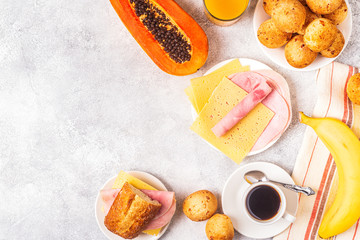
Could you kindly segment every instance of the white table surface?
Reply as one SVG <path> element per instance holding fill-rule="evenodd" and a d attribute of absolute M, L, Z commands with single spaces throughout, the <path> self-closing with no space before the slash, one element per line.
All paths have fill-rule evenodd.
<path fill-rule="evenodd" d="M 209 56 L 207 62 L 199 72 L 190 76 L 180 77 L 172 76 L 160 71 L 141 49 L 125 28 L 108 1 L 32 0 L 28 1 L 0 0 L 0 239 L 106 239 L 97 226 L 94 216 L 94 201 L 99 189 L 107 179 L 122 170 L 137 170 L 149 172 L 163 181 L 167 188 L 176 192 L 178 209 L 168 230 L 162 239 L 205 239 L 205 222 L 195 223 L 186 218 L 180 209 L 183 199 L 189 194 L 200 189 L 212 190 L 219 197 L 226 179 L 239 166 L 222 154 L 212 149 L 194 133 L 189 130 L 192 120 L 189 102 L 183 90 L 189 85 L 190 78 L 201 76 L 209 68 L 219 62 L 234 57 L 254 58 L 267 64 L 279 72 L 287 79 L 291 89 L 293 112 L 302 111 L 311 113 L 316 99 L 315 72 L 292 72 L 279 67 L 270 61 L 258 48 L 252 27 L 252 16 L 256 1 L 252 1 L 250 7 L 240 21 L 232 26 L 224 28 L 214 25 L 207 20 L 202 10 L 202 0 L 181 0 L 177 1 L 204 29 L 209 39 Z M 302 139 L 305 127 L 299 124 L 295 113 L 290 127 L 279 141 L 264 153 L 244 159 L 244 163 L 262 160 L 276 163 L 291 173 Z M 360 1 L 350 0 L 353 13 L 353 33 L 350 44 L 337 61 L 359 67 L 360 25 Z M 248 239 L 237 234 L 234 239 Z"/>

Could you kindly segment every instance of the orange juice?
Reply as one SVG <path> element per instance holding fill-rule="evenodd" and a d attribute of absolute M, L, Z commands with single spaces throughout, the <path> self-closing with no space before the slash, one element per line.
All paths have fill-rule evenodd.
<path fill-rule="evenodd" d="M 204 5 L 210 16 L 218 20 L 223 21 L 232 21 L 237 19 L 246 9 L 248 5 L 249 1 L 250 0 L 204 0 Z"/>

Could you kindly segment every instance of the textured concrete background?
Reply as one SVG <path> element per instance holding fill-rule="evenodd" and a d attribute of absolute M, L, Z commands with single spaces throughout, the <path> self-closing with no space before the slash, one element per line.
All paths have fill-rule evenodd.
<path fill-rule="evenodd" d="M 311 113 L 316 97 L 314 72 L 300 73 L 286 70 L 275 65 L 258 49 L 252 26 L 252 16 L 256 2 L 254 0 L 241 21 L 230 27 L 222 28 L 211 24 L 202 12 L 202 0 L 181 0 L 177 1 L 204 29 L 209 39 L 210 49 L 208 61 L 198 73 L 184 77 L 171 76 L 159 70 L 141 49 L 126 30 L 108 1 L 32 0 L 26 1 L 0 0 L 0 239 L 106 239 L 97 226 L 94 216 L 94 202 L 99 189 L 107 179 L 122 170 L 137 170 L 149 172 L 162 180 L 169 189 L 176 191 L 179 208 L 186 195 L 198 189 L 208 189 L 216 193 L 219 197 L 226 179 L 238 166 L 222 154 L 212 149 L 195 134 L 189 130 L 192 120 L 189 103 L 183 90 L 189 83 L 190 78 L 200 76 L 213 65 L 228 58 L 241 57 L 254 58 L 271 66 L 288 80 L 292 93 L 293 112 L 300 110 Z M 246 159 L 244 163 L 262 160 L 277 163 L 291 173 L 305 127 L 299 124 L 295 115 L 289 129 L 275 145 L 264 153 Z M 162 239 L 205 239 L 205 222 L 197 223 L 191 222 L 178 210 L 168 230 Z M 353 11 L 354 29 L 350 43 L 338 61 L 359 67 L 359 48 L 360 1 L 350 0 Z M 235 239 L 247 239 L 237 234 Z"/>

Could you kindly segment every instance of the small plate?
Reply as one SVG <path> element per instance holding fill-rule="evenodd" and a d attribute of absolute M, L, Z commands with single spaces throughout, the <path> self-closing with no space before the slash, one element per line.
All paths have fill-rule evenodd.
<path fill-rule="evenodd" d="M 96 198 L 95 209 L 95 216 L 99 227 L 106 237 L 110 240 L 123 240 L 123 238 L 111 232 L 106 228 L 104 224 L 105 214 L 102 210 L 104 203 L 100 195 L 100 190 Z M 127 173 L 147 183 L 157 189 L 163 191 L 167 191 L 165 185 L 158 179 L 152 175 L 148 173 L 139 171 L 129 171 Z M 154 236 L 142 233 L 135 240 L 156 240 L 160 238 L 164 234 L 167 229 L 169 225 L 164 226 L 158 235 Z M 117 176 L 114 176 L 107 181 L 101 189 L 101 190 L 106 189 L 111 189 L 115 181 Z"/>
<path fill-rule="evenodd" d="M 253 170 L 259 170 L 265 173 L 269 179 L 290 184 L 294 184 L 294 181 L 286 171 L 280 167 L 271 163 L 263 162 L 255 162 L 253 163 L 245 164 L 238 168 L 228 179 L 225 184 L 222 195 L 222 204 L 223 212 L 230 217 L 235 229 L 240 233 L 248 237 L 260 239 L 272 237 L 284 231 L 291 223 L 285 219 L 281 219 L 273 224 L 265 225 L 261 225 L 252 221 L 245 213 L 246 210 L 242 203 L 243 196 L 246 190 L 250 185 L 244 179 L 244 174 Z M 296 216 L 298 204 L 298 194 L 294 192 L 281 187 L 286 197 L 287 206 L 286 211 L 291 215 Z"/>
<path fill-rule="evenodd" d="M 338 57 L 332 58 L 325 58 L 319 54 L 315 61 L 307 67 L 301 69 L 293 67 L 287 62 L 284 51 L 286 46 L 280 48 L 272 49 L 268 48 L 261 44 L 257 37 L 257 31 L 261 24 L 268 19 L 270 19 L 270 17 L 263 8 L 263 0 L 259 0 L 256 6 L 254 13 L 253 22 L 253 26 L 255 34 L 255 37 L 257 41 L 259 46 L 266 55 L 275 63 L 285 68 L 296 71 L 309 71 L 316 70 L 334 61 Z M 352 17 L 351 6 L 347 0 L 345 0 L 348 7 L 348 13 L 347 17 L 341 24 L 337 26 L 339 30 L 343 33 L 345 40 L 345 44 L 343 50 L 345 49 L 350 38 L 352 30 Z"/>
<path fill-rule="evenodd" d="M 250 66 L 250 71 L 259 70 L 272 70 L 270 67 L 256 60 L 245 58 L 238 58 L 242 66 Z M 263 148 L 256 151 L 250 151 L 248 155 L 246 156 L 250 156 L 255 155 L 262 152 L 266 150 L 276 143 L 276 142 L 281 136 L 280 134 L 279 137 L 275 139 Z M 228 63 L 235 59 L 230 59 L 219 63 L 214 66 L 207 71 L 203 76 L 207 75 L 223 66 Z M 195 120 L 196 119 L 198 115 L 196 111 L 192 105 L 191 106 L 191 112 L 193 120 Z M 220 151 L 219 150 L 205 140 L 203 139 L 206 142 L 214 149 L 218 151 Z M 290 112 L 290 119 L 292 118 L 292 114 Z M 288 126 L 287 126 L 285 130 L 283 131 L 285 132 Z"/>

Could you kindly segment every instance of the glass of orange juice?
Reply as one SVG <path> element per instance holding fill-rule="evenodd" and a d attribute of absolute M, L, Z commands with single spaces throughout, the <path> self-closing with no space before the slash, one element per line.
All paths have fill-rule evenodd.
<path fill-rule="evenodd" d="M 235 23 L 237 21 L 238 21 L 243 12 L 245 11 L 249 4 L 249 0 L 203 0 L 204 3 L 205 13 L 209 20 L 218 25 L 223 26 L 228 26 Z"/>

